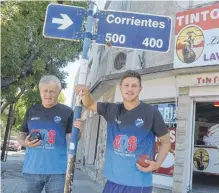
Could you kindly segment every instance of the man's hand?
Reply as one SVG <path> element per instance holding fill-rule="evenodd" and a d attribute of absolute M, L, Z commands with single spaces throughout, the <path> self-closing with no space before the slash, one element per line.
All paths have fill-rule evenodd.
<path fill-rule="evenodd" d="M 85 85 L 80 85 L 80 84 L 76 86 L 75 89 L 75 94 L 79 96 L 81 96 L 82 102 L 84 107 L 91 111 L 96 112 L 97 112 L 97 103 L 93 100 L 91 96 L 89 87 Z"/>
<path fill-rule="evenodd" d="M 38 139 L 32 140 L 34 141 L 29 141 L 30 135 L 28 135 L 25 139 L 24 143 L 25 147 L 36 147 L 40 145 L 41 144 L 41 140 L 38 141 Z"/>
<path fill-rule="evenodd" d="M 76 119 L 73 124 L 74 126 L 75 127 L 79 129 L 81 133 L 83 131 L 84 123 L 82 119 Z"/>
<path fill-rule="evenodd" d="M 75 91 L 76 95 L 84 96 L 85 95 L 89 93 L 90 91 L 89 87 L 86 85 L 79 84 L 75 87 Z"/>
<path fill-rule="evenodd" d="M 157 170 L 160 166 L 157 162 L 148 160 L 145 160 L 145 164 L 146 163 L 150 165 L 147 167 L 143 167 L 138 164 L 136 164 L 138 169 L 143 172 L 151 172 Z"/>

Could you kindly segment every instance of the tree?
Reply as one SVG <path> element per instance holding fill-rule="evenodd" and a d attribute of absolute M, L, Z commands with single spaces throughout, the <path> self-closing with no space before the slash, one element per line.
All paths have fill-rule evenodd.
<path fill-rule="evenodd" d="M 1 6 L 1 51 L 2 74 L 1 78 L 2 100 L 1 111 L 2 113 L 8 104 L 16 103 L 21 96 L 31 94 L 28 92 L 34 92 L 41 76 L 47 74 L 52 74 L 57 76 L 61 80 L 63 88 L 66 87 L 64 79 L 66 78 L 67 74 L 62 71 L 62 68 L 66 66 L 68 62 L 72 62 L 76 60 L 82 48 L 81 42 L 75 42 L 44 38 L 42 34 L 45 14 L 46 12 L 46 8 L 49 2 L 43 1 L 24 1 L 20 2 L 12 1 L 5 1 Z M 79 6 L 83 7 L 87 5 L 85 1 L 79 2 L 74 2 L 70 1 L 68 2 L 64 2 L 75 6 Z"/>

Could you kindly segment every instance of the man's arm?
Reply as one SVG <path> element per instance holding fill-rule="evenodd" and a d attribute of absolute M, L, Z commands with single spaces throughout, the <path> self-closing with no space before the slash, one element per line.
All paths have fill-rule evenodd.
<path fill-rule="evenodd" d="M 21 128 L 21 130 L 18 135 L 18 141 L 20 144 L 21 145 L 24 147 L 35 147 L 40 145 L 41 141 L 40 139 L 38 142 L 38 139 L 32 140 L 34 141 L 29 141 L 30 134 L 29 136 L 28 133 L 28 127 L 27 123 L 28 117 L 28 109 L 25 114 L 25 115 Z"/>
<path fill-rule="evenodd" d="M 72 111 L 72 116 L 70 118 L 68 128 L 67 132 L 66 137 L 67 148 L 69 148 L 70 143 L 72 135 L 72 125 L 73 113 Z M 83 125 L 83 120 L 81 119 L 76 119 L 76 121 L 74 123 L 74 127 L 78 128 L 79 129 L 78 138 L 80 141 L 82 131 L 83 129 L 84 123 Z"/>
<path fill-rule="evenodd" d="M 158 155 L 156 162 L 158 164 L 158 168 L 159 168 L 165 159 L 170 150 L 171 145 L 169 133 L 167 133 L 167 134 L 161 137 L 159 137 L 160 143 L 160 145 Z"/>
<path fill-rule="evenodd" d="M 18 141 L 20 144 L 21 145 L 24 147 L 36 147 L 40 145 L 41 141 L 41 140 L 36 139 L 32 141 L 29 141 L 30 134 L 29 136 L 28 133 L 24 132 L 19 132 L 18 137 Z"/>
<path fill-rule="evenodd" d="M 19 132 L 18 135 L 18 140 L 19 144 L 23 146 L 24 147 L 26 147 L 25 142 L 25 140 L 28 135 L 28 133 L 24 132 Z"/>
<path fill-rule="evenodd" d="M 153 122 L 153 126 L 152 130 L 157 137 L 159 138 L 160 142 L 160 146 L 157 159 L 158 160 L 154 161 L 146 160 L 145 162 L 149 164 L 149 166 L 145 168 L 146 167 L 143 167 L 138 164 L 137 165 L 137 166 L 140 171 L 147 172 L 151 172 L 156 170 L 160 167 L 162 163 L 165 159 L 167 155 L 170 150 L 170 138 L 169 134 L 168 129 L 165 124 L 161 114 L 157 108 L 156 107 L 154 114 Z"/>
<path fill-rule="evenodd" d="M 171 145 L 170 140 L 169 133 L 161 137 L 159 137 L 159 139 L 161 143 L 157 159 L 156 161 L 145 160 L 145 163 L 147 163 L 150 165 L 147 167 L 143 167 L 138 164 L 137 165 L 138 169 L 143 172 L 151 172 L 156 170 L 160 168 L 161 165 L 165 159 L 170 149 L 170 143 Z"/>
<path fill-rule="evenodd" d="M 82 96 L 82 102 L 84 107 L 91 111 L 97 112 L 97 103 L 93 100 L 91 96 L 89 87 L 85 85 L 77 85 L 75 89 L 76 94 Z"/>

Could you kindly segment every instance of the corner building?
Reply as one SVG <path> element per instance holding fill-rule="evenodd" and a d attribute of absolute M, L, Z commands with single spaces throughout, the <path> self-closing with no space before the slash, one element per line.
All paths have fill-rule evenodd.
<path fill-rule="evenodd" d="M 171 150 L 168 155 L 161 168 L 153 174 L 153 183 L 155 192 L 171 192 L 176 193 L 197 192 L 213 193 L 219 192 L 219 124 L 219 40 L 218 36 L 219 32 L 219 3 L 215 1 L 192 1 L 188 2 L 174 1 L 106 1 L 105 9 L 112 10 L 143 13 L 168 16 L 172 18 L 172 28 L 170 44 L 170 50 L 166 53 L 153 52 L 137 50 L 116 48 L 111 48 L 93 43 L 89 52 L 89 61 L 87 83 L 90 87 L 95 100 L 102 102 L 121 102 L 122 100 L 120 93 L 119 82 L 123 74 L 127 70 L 137 70 L 142 76 L 142 85 L 143 89 L 140 96 L 141 100 L 150 104 L 157 105 L 169 129 L 171 138 Z M 93 179 L 101 184 L 106 183 L 103 174 L 104 158 L 106 143 L 106 123 L 104 118 L 95 113 L 84 111 L 83 116 L 86 120 L 85 129 L 82 138 L 79 143 L 77 159 L 83 167 L 80 167 L 89 174 Z M 158 145 L 156 142 L 155 147 L 155 158 L 158 151 Z"/>

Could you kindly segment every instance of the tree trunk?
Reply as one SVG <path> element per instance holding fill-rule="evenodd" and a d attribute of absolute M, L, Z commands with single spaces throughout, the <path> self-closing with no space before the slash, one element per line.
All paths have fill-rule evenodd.
<path fill-rule="evenodd" d="M 16 103 L 18 100 L 24 93 L 26 91 L 25 88 L 21 88 L 21 90 L 19 94 L 17 95 L 13 101 L 13 103 Z M 6 103 L 2 105 L 1 108 L 1 113 L 5 112 L 4 111 L 10 103 L 8 102 L 4 102 Z"/>
<path fill-rule="evenodd" d="M 9 104 L 10 103 L 5 102 L 7 103 L 4 103 L 1 107 L 1 115 L 5 109 L 6 109 Z"/>

